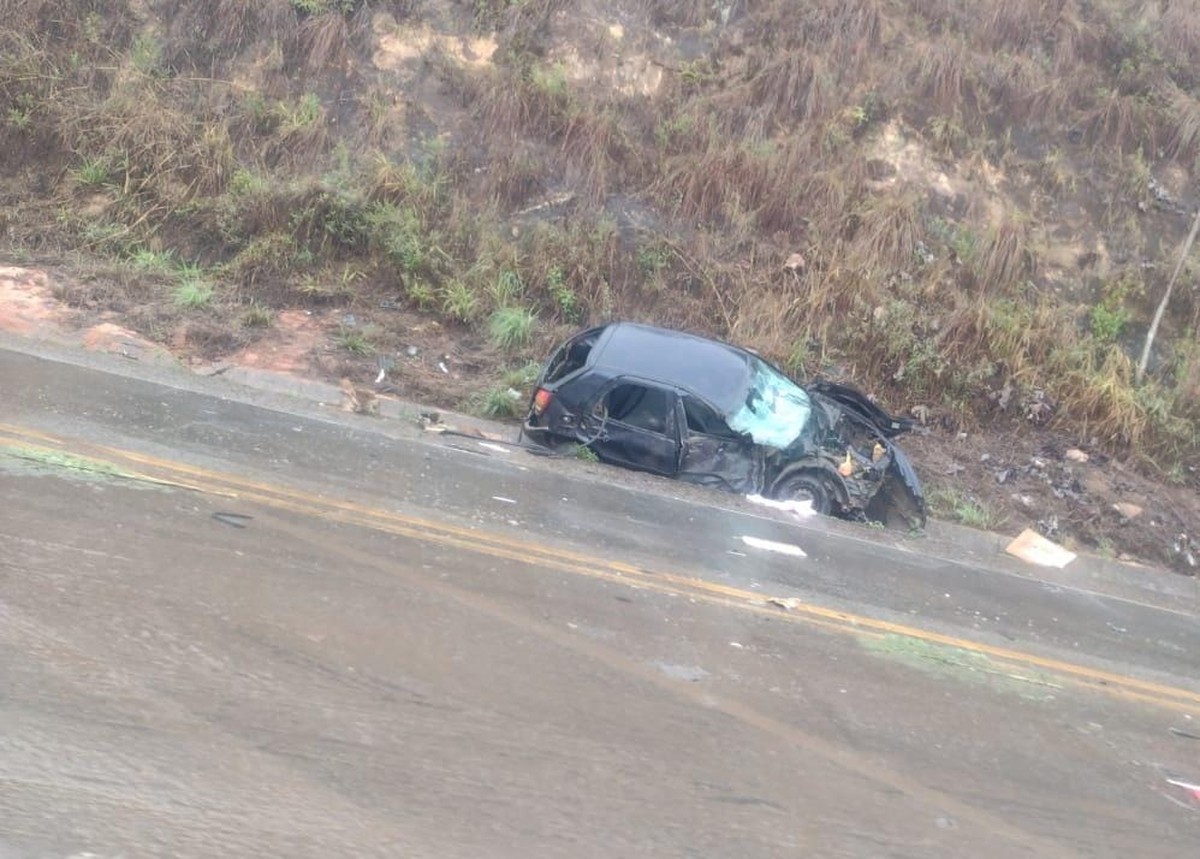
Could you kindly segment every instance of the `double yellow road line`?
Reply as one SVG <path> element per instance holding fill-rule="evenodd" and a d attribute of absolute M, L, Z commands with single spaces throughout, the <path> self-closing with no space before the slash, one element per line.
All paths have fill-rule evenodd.
<path fill-rule="evenodd" d="M 43 451 L 49 460 L 56 456 L 85 457 L 112 473 L 224 497 L 231 497 L 270 508 L 356 526 L 433 544 L 517 562 L 528 567 L 559 571 L 658 593 L 676 595 L 859 637 L 897 636 L 982 656 L 1020 677 L 1020 672 L 1042 672 L 1077 686 L 1099 690 L 1114 696 L 1200 716 L 1200 693 L 1112 672 L 795 600 L 782 601 L 786 607 L 772 604 L 764 594 L 666 570 L 653 570 L 483 529 L 465 527 L 212 470 L 123 449 L 117 449 L 0 423 L 0 452 Z"/>

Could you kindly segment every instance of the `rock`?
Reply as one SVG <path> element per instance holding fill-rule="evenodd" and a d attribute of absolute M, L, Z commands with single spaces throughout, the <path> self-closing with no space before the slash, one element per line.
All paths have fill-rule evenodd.
<path fill-rule="evenodd" d="M 1135 519 L 1144 512 L 1142 506 L 1128 502 L 1117 502 L 1112 505 L 1112 508 L 1121 515 L 1123 519 L 1130 520 Z"/>
<path fill-rule="evenodd" d="M 1064 458 L 1071 462 L 1082 463 L 1086 463 L 1089 459 L 1089 455 L 1085 452 L 1077 448 L 1070 448 L 1064 454 Z"/>

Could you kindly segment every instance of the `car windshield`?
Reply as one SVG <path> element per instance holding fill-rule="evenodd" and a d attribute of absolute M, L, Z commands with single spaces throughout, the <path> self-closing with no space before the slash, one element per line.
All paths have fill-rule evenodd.
<path fill-rule="evenodd" d="M 750 386 L 741 407 L 728 418 L 729 426 L 736 432 L 748 434 L 756 443 L 777 448 L 786 448 L 801 434 L 811 415 L 811 402 L 807 393 L 795 383 L 760 359 L 752 357 Z"/>

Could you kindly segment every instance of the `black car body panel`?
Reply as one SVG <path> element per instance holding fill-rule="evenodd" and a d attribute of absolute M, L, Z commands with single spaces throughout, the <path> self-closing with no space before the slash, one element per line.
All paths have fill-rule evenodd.
<path fill-rule="evenodd" d="M 689 334 L 632 323 L 613 323 L 581 332 L 556 349 L 541 372 L 523 431 L 542 443 L 571 442 L 588 446 L 604 461 L 745 494 L 761 494 L 776 498 L 809 497 L 819 511 L 907 527 L 924 527 L 926 507 L 918 476 L 893 439 L 911 428 L 911 422 L 891 416 L 854 388 L 825 381 L 801 388 L 778 369 L 747 350 Z"/>

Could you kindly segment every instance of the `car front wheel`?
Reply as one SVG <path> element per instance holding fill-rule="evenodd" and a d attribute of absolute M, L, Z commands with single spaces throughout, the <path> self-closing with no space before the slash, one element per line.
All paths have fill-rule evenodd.
<path fill-rule="evenodd" d="M 784 478 L 776 487 L 774 494 L 777 499 L 783 500 L 810 501 L 814 512 L 823 515 L 830 515 L 834 508 L 833 492 L 826 478 L 819 474 L 808 472 L 799 472 Z"/>

